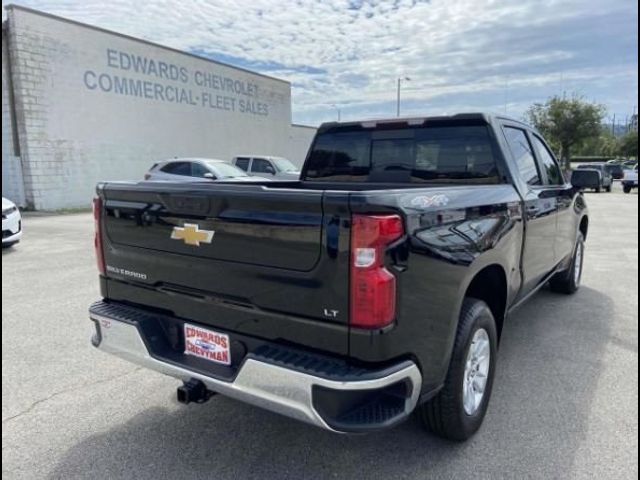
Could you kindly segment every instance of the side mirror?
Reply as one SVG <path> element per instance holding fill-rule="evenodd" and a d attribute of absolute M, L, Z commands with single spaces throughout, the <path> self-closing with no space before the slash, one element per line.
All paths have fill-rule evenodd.
<path fill-rule="evenodd" d="M 272 166 L 270 165 L 266 167 L 266 172 L 270 174 L 275 175 L 276 173 L 275 168 Z"/>
<path fill-rule="evenodd" d="M 217 178 L 213 173 L 209 172 L 208 172 L 203 175 L 204 178 L 212 180 L 216 180 Z"/>
<path fill-rule="evenodd" d="M 596 170 L 574 170 L 571 175 L 571 183 L 573 187 L 579 190 L 587 189 L 595 189 L 600 188 L 600 173 Z"/>

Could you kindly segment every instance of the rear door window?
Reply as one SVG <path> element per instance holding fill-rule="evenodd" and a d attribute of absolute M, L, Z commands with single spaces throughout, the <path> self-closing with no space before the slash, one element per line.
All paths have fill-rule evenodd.
<path fill-rule="evenodd" d="M 191 176 L 191 162 L 171 162 L 166 165 L 161 169 L 163 172 L 175 175 Z"/>
<path fill-rule="evenodd" d="M 541 179 L 531 145 L 524 130 L 518 128 L 506 127 L 504 129 L 505 136 L 513 157 L 515 163 L 521 177 L 530 186 L 541 185 Z"/>
<path fill-rule="evenodd" d="M 245 171 L 248 171 L 250 159 L 248 158 L 237 158 L 235 162 L 235 165 L 239 168 Z"/>

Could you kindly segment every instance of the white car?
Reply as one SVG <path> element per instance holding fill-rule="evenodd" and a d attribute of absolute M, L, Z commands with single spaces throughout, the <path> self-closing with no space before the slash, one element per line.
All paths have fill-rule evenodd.
<path fill-rule="evenodd" d="M 242 155 L 234 157 L 232 163 L 236 166 L 251 175 L 264 176 L 268 178 L 272 178 L 285 181 L 290 180 L 298 180 L 301 172 L 299 168 L 294 165 L 290 160 L 282 157 L 252 155 Z"/>
<path fill-rule="evenodd" d="M 3 197 L 2 200 L 2 244 L 3 248 L 11 246 L 19 242 L 22 236 L 22 221 L 20 211 L 14 203 Z"/>
<path fill-rule="evenodd" d="M 177 158 L 155 163 L 148 172 L 144 176 L 145 180 L 158 181 L 187 182 L 194 182 L 206 180 L 217 181 L 252 182 L 264 181 L 267 179 L 256 177 L 252 177 L 242 170 L 222 160 L 201 158 Z"/>

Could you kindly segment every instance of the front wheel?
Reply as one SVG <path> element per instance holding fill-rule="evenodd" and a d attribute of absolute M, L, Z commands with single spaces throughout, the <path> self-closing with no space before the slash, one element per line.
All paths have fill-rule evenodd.
<path fill-rule="evenodd" d="M 627 185 L 623 186 L 623 190 L 625 194 L 627 194 L 631 193 L 632 189 L 630 186 L 625 186 Z"/>
<path fill-rule="evenodd" d="M 452 440 L 461 441 L 468 439 L 480 428 L 486 413 L 492 389 L 497 355 L 497 333 L 495 320 L 491 311 L 485 302 L 470 297 L 464 300 L 449 368 L 443 387 L 434 399 L 418 407 L 417 413 L 425 428 L 441 437 Z"/>

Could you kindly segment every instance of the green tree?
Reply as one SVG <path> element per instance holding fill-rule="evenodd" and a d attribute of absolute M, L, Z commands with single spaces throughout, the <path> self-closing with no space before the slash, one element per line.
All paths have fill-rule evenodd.
<path fill-rule="evenodd" d="M 618 152 L 621 156 L 628 157 L 638 158 L 638 131 L 630 131 L 621 138 L 619 142 L 619 148 Z"/>
<path fill-rule="evenodd" d="M 571 149 L 591 137 L 598 137 L 601 132 L 601 124 L 606 112 L 604 105 L 589 102 L 577 95 L 567 98 L 557 96 L 551 97 L 544 103 L 537 103 L 531 106 L 526 113 L 527 120 L 536 127 L 555 148 L 559 149 L 562 161 L 566 169 L 570 169 L 571 155 Z"/>
<path fill-rule="evenodd" d="M 614 157 L 618 155 L 619 145 L 618 139 L 613 135 L 608 127 L 601 126 L 599 136 L 591 136 L 585 139 L 578 145 L 576 147 L 572 153 L 583 156 L 607 156 Z"/>

